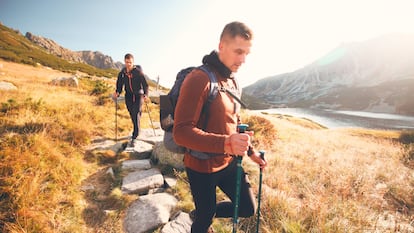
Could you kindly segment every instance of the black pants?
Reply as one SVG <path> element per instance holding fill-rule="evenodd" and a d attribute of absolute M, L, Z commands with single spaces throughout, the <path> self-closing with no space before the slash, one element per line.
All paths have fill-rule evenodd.
<path fill-rule="evenodd" d="M 234 202 L 236 187 L 237 162 L 235 158 L 232 163 L 227 168 L 215 173 L 200 173 L 187 168 L 186 169 L 194 202 L 196 207 L 196 218 L 192 225 L 191 233 L 206 233 L 209 227 L 212 223 L 213 217 L 219 217 L 226 218 L 233 217 L 234 211 L 234 206 L 232 202 L 233 200 Z M 254 196 L 247 178 L 247 176 L 243 169 L 241 180 L 241 188 L 239 210 L 239 217 L 249 217 L 255 214 L 256 205 Z M 218 187 L 229 197 L 231 201 L 222 201 L 216 204 L 216 187 Z"/>
<path fill-rule="evenodd" d="M 135 101 L 131 98 L 125 98 L 125 102 L 133 124 L 133 128 L 132 139 L 136 139 L 138 137 L 140 129 L 140 120 L 142 113 L 142 104 L 143 100 L 142 97 L 138 96 L 136 96 Z"/>

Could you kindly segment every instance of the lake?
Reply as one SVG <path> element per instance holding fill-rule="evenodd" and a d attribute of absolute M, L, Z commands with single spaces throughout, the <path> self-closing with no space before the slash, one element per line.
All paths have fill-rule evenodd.
<path fill-rule="evenodd" d="M 335 128 L 354 127 L 378 129 L 394 129 L 398 130 L 405 129 L 414 129 L 414 117 L 394 114 L 374 113 L 370 112 L 354 111 L 343 111 L 327 110 L 317 109 L 295 108 L 276 108 L 274 109 L 256 110 L 256 112 L 265 112 L 271 114 L 273 113 L 289 115 L 297 117 L 306 118 L 325 126 L 329 128 Z"/>

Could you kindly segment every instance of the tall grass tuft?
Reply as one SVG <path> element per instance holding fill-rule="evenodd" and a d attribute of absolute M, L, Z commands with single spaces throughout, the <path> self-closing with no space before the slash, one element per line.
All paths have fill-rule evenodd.
<path fill-rule="evenodd" d="M 253 131 L 254 131 L 254 136 L 252 142 L 252 143 L 254 147 L 258 147 L 271 148 L 273 145 L 277 137 L 277 132 L 274 126 L 270 121 L 263 117 L 255 115 L 245 115 L 247 116 L 243 116 L 243 118 L 244 122 L 248 124 L 249 126 L 248 130 Z"/>

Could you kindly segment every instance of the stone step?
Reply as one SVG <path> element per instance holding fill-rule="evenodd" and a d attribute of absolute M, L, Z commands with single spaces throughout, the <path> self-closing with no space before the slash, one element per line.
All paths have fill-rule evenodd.
<path fill-rule="evenodd" d="M 163 130 L 155 130 L 155 135 L 153 129 L 146 129 L 141 132 L 133 147 L 127 146 L 128 136 L 126 136 L 116 142 L 112 140 L 97 140 L 86 149 L 89 151 L 103 151 L 112 150 L 115 154 L 122 153 L 127 153 L 131 159 L 123 161 L 121 165 L 121 173 L 125 175 L 122 181 L 121 190 L 123 194 L 139 194 L 138 199 L 131 204 L 128 208 L 124 220 L 124 229 L 126 233 L 148 232 L 162 226 L 161 233 L 190 233 L 191 226 L 192 222 L 187 213 L 177 211 L 177 206 L 178 200 L 170 194 L 164 192 L 166 188 L 174 187 L 178 180 L 172 176 L 163 176 L 161 172 L 158 168 L 152 166 L 152 161 L 156 161 L 156 163 L 167 164 L 181 171 L 184 167 L 182 161 L 183 155 L 174 154 L 166 150 L 163 146 Z M 113 172 L 111 167 L 109 170 Z"/>
<path fill-rule="evenodd" d="M 146 194 L 151 189 L 164 187 L 164 178 L 159 169 L 157 168 L 151 168 L 151 169 L 140 171 L 131 172 L 123 178 L 123 181 L 121 189 L 122 193 L 127 194 Z"/>
<path fill-rule="evenodd" d="M 146 170 L 150 169 L 152 167 L 150 159 L 141 159 L 139 160 L 127 160 L 122 162 L 122 168 L 121 166 L 122 171 L 131 171 Z"/>

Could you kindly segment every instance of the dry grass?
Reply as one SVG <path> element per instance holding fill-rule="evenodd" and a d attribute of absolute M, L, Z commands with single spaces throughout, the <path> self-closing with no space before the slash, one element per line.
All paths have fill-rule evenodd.
<path fill-rule="evenodd" d="M 90 193 L 81 190 L 84 181 L 92 180 L 95 185 L 106 182 L 90 179 L 105 165 L 87 162 L 83 147 L 96 138 L 114 138 L 115 116 L 114 102 L 110 101 L 102 105 L 97 105 L 97 96 L 90 95 L 90 88 L 82 80 L 79 88 L 73 88 L 52 86 L 48 84 L 52 79 L 59 77 L 69 77 L 73 75 L 41 67 L 37 68 L 8 62 L 0 61 L 2 65 L 0 80 L 11 82 L 18 87 L 18 91 L 1 91 L 0 100 L 1 105 L 0 120 L 0 189 L 0 228 L 5 232 L 119 232 L 121 228 L 119 219 L 122 213 L 124 203 L 129 200 L 107 192 L 111 187 L 101 191 L 105 196 L 105 203 L 110 200 L 119 210 L 113 214 L 107 214 L 99 218 L 95 214 L 93 206 L 98 202 L 90 197 Z M 127 136 L 132 127 L 126 109 L 121 104 L 118 113 L 119 135 Z M 100 219 L 99 226 L 93 223 L 96 219 Z M 143 126 L 149 125 L 143 120 Z M 99 213 L 103 213 L 104 205 Z M 108 231 L 98 229 L 113 229 Z"/>
<path fill-rule="evenodd" d="M 12 82 L 18 87 L 18 91 L 0 91 L 0 228 L 5 232 L 121 232 L 124 211 L 130 201 L 136 197 L 121 195 L 119 188 L 120 180 L 109 180 L 104 174 L 108 166 L 112 166 L 117 174 L 117 156 L 108 164 L 99 159 L 90 160 L 83 147 L 96 138 L 114 138 L 115 116 L 114 103 L 106 98 L 100 99 L 90 94 L 93 81 L 82 78 L 79 88 L 55 87 L 47 83 L 54 78 L 71 75 L 41 67 L 37 68 L 0 61 L 3 66 L 0 70 L 0 80 Z M 414 228 L 414 174 L 413 170 L 414 148 L 412 142 L 401 143 L 401 132 L 357 129 L 326 129 L 307 120 L 289 117 L 246 113 L 244 118 L 255 132 L 255 144 L 258 149 L 264 149 L 269 164 L 264 173 L 261 213 L 261 232 L 412 232 Z M 185 211 L 191 210 L 193 206 L 185 174 L 177 171 L 178 186 L 170 191 L 181 199 L 179 207 Z M 121 103 L 118 112 L 119 136 L 125 136 L 130 133 L 131 125 L 125 106 Z M 246 158 L 243 163 L 250 176 L 253 187 L 257 191 L 259 169 Z M 240 221 L 240 232 L 255 232 L 255 217 Z M 217 219 L 213 224 L 217 232 L 227 232 L 231 230 L 230 220 Z M 158 120 L 157 106 L 150 104 L 152 120 Z M 150 128 L 148 114 L 143 114 L 143 128 Z M 84 188 L 92 183 L 96 188 L 88 191 Z M 409 141 L 413 134 L 403 137 Z M 110 86 L 114 80 L 108 80 Z M 219 198 L 225 198 L 220 192 Z"/>
<path fill-rule="evenodd" d="M 263 116 L 270 120 L 275 126 L 279 137 L 272 152 L 267 154 L 269 165 L 265 173 L 263 207 L 263 232 L 409 232 L 414 230 L 414 174 L 412 168 L 407 167 L 403 160 L 407 152 L 406 147 L 397 141 L 399 132 L 355 129 L 329 130 L 306 127 L 291 123 L 288 119 L 271 116 Z"/>

